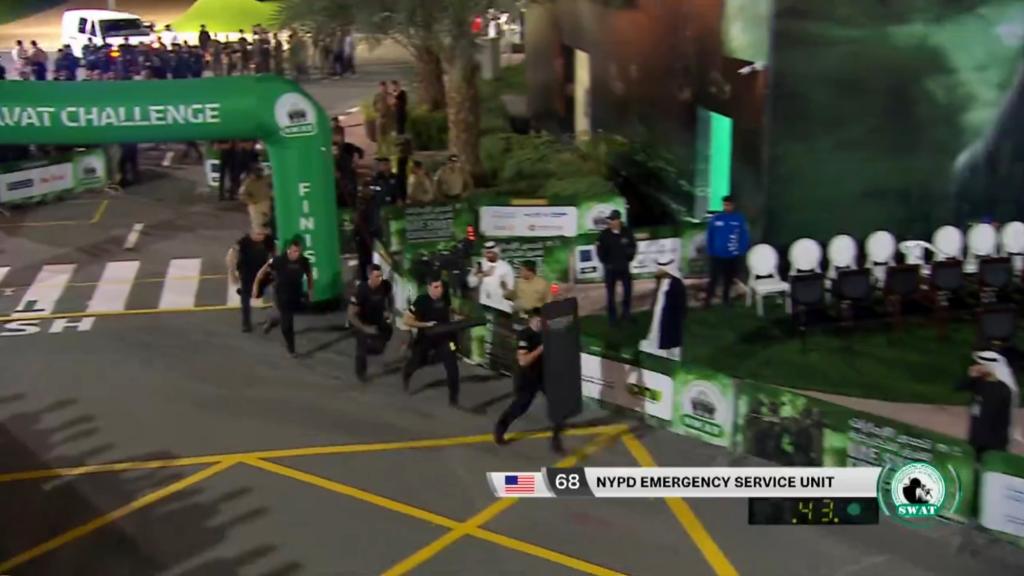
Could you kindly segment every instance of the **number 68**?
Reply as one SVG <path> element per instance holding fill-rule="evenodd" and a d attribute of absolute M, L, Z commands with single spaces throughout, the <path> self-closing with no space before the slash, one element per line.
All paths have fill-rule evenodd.
<path fill-rule="evenodd" d="M 560 490 L 569 489 L 574 490 L 580 488 L 580 480 L 579 475 L 574 473 L 575 474 L 557 474 L 555 478 L 555 487 Z"/>

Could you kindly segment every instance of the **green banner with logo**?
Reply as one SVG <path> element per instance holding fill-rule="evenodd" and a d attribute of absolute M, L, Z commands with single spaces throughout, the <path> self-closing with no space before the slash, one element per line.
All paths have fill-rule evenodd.
<path fill-rule="evenodd" d="M 339 297 L 341 280 L 329 123 L 325 111 L 296 84 L 276 76 L 228 77 L 162 81 L 50 83 L 44 82 L 0 82 L 0 144 L 34 144 L 83 145 L 131 142 L 196 141 L 259 139 L 266 144 L 272 165 L 277 234 L 284 241 L 299 238 L 314 270 L 313 302 L 329 302 Z"/>
<path fill-rule="evenodd" d="M 737 390 L 737 404 L 735 430 L 738 448 L 744 453 L 789 466 L 823 466 L 830 467 L 875 466 L 886 468 L 879 490 L 882 495 L 891 493 L 892 474 L 909 462 L 929 463 L 942 477 L 946 494 L 938 515 L 964 522 L 971 515 L 975 484 L 974 453 L 968 443 L 888 419 L 857 411 L 778 387 L 743 380 Z"/>
<path fill-rule="evenodd" d="M 677 433 L 698 438 L 707 443 L 725 447 L 732 446 L 735 419 L 733 413 L 735 406 L 735 385 L 732 378 L 717 372 L 698 368 L 684 367 L 676 380 L 676 405 L 671 430 Z"/>

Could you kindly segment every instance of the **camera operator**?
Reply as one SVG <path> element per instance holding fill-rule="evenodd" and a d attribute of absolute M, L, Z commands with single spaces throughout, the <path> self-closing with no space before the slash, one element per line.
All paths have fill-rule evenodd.
<path fill-rule="evenodd" d="M 384 279 L 381 267 L 377 263 L 368 266 L 368 278 L 358 285 L 348 307 L 348 317 L 355 328 L 356 348 L 356 358 L 355 367 L 357 379 L 366 382 L 367 360 L 368 354 L 381 354 L 392 336 L 391 311 L 393 304 L 392 286 L 390 282 Z"/>

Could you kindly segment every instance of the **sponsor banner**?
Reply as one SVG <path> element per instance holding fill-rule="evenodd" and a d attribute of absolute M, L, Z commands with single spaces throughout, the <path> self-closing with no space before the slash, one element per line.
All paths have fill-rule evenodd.
<path fill-rule="evenodd" d="M 317 108 L 305 95 L 295 92 L 289 92 L 278 97 L 274 107 L 274 117 L 282 135 L 286 137 L 299 137 L 315 135 L 317 131 Z"/>
<path fill-rule="evenodd" d="M 452 241 L 455 236 L 456 204 L 440 204 L 427 206 L 411 206 L 404 209 L 405 238 L 406 244 L 443 241 Z"/>
<path fill-rule="evenodd" d="M 732 378 L 709 370 L 684 368 L 677 380 L 676 408 L 671 427 L 673 432 L 698 438 L 707 443 L 727 447 L 732 445 L 735 418 L 733 413 L 735 406 L 735 385 Z"/>
<path fill-rule="evenodd" d="M 63 107 L 0 105 L 0 127 L 16 128 L 96 128 L 217 124 L 221 122 L 221 103 L 205 103 L 149 105 L 150 106 L 73 106 Z"/>
<path fill-rule="evenodd" d="M 484 206 L 479 209 L 479 224 L 481 234 L 488 237 L 576 237 L 578 228 L 577 208 L 573 206 Z"/>
<path fill-rule="evenodd" d="M 583 396 L 622 406 L 666 421 L 672 420 L 673 413 L 674 383 L 670 376 L 631 365 L 584 353 L 581 356 L 582 388 Z"/>
<path fill-rule="evenodd" d="M 494 239 L 501 254 L 501 258 L 509 262 L 517 272 L 523 261 L 532 259 L 538 266 L 538 274 L 549 282 L 564 283 L 568 281 L 569 249 L 571 241 L 561 238 L 538 238 L 534 239 Z"/>
<path fill-rule="evenodd" d="M 630 265 L 631 276 L 635 279 L 652 278 L 657 267 L 657 261 L 664 256 L 673 258 L 677 263 L 681 261 L 682 251 L 682 240 L 677 237 L 653 239 L 637 241 L 637 253 Z M 595 242 L 575 246 L 574 273 L 577 282 L 586 283 L 603 282 L 604 272 L 603 266 L 598 257 Z"/>
<path fill-rule="evenodd" d="M 979 522 L 983 527 L 1016 538 L 1019 545 L 1024 545 L 1024 457 L 1003 453 L 986 453 L 983 458 L 979 510 Z"/>
<path fill-rule="evenodd" d="M 706 242 L 706 232 L 707 226 L 705 222 L 688 222 L 684 222 L 681 243 L 681 270 L 684 275 L 702 277 L 708 274 L 708 262 Z"/>
<path fill-rule="evenodd" d="M 516 334 L 526 326 L 513 315 L 493 308 L 482 308 L 480 312 L 488 323 L 484 325 L 475 327 L 464 333 L 469 339 L 468 347 L 464 345 L 460 347 L 466 358 L 470 362 L 497 372 L 509 374 L 514 373 L 517 345 Z"/>
<path fill-rule="evenodd" d="M 74 166 L 74 188 L 79 191 L 104 187 L 108 181 L 108 174 L 106 156 L 101 148 L 75 154 L 73 162 Z"/>
<path fill-rule="evenodd" d="M 73 162 L 61 163 L 8 173 L 0 175 L 0 202 L 9 202 L 28 199 L 58 192 L 69 190 L 74 188 Z"/>
<path fill-rule="evenodd" d="M 400 319 L 418 293 L 415 284 L 403 275 L 394 267 L 392 262 L 379 242 L 375 242 L 372 254 L 372 262 L 381 266 L 382 276 L 392 283 L 394 304 L 397 313 L 396 317 Z"/>
<path fill-rule="evenodd" d="M 940 472 L 948 495 L 944 500 L 938 515 L 962 521 L 971 515 L 975 479 L 973 450 L 967 443 L 905 424 L 822 401 L 785 389 L 744 380 L 736 389 L 735 446 L 744 453 L 789 466 L 881 467 L 886 469 L 879 489 L 881 494 L 890 492 L 894 473 L 905 465 L 915 462 L 929 464 Z"/>

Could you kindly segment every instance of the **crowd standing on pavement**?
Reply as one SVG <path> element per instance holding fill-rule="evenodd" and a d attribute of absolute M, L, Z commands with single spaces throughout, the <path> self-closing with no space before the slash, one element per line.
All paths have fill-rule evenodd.
<path fill-rule="evenodd" d="M 174 79 L 275 73 L 282 76 L 288 75 L 297 80 L 308 79 L 311 66 L 316 65 L 324 77 L 339 77 L 355 74 L 355 53 L 357 45 L 352 31 L 347 29 L 311 36 L 298 30 L 291 30 L 285 33 L 273 32 L 261 24 L 255 24 L 250 33 L 240 29 L 233 39 L 221 39 L 202 25 L 195 45 L 183 39 L 168 25 L 157 36 L 153 44 L 133 44 L 127 36 L 119 43 L 95 44 L 91 38 L 83 48 L 81 57 L 76 56 L 68 44 L 60 48 L 51 62 L 48 54 L 33 39 L 27 47 L 23 40 L 17 40 L 11 54 L 14 65 L 13 77 L 22 80 L 99 80 Z"/>

